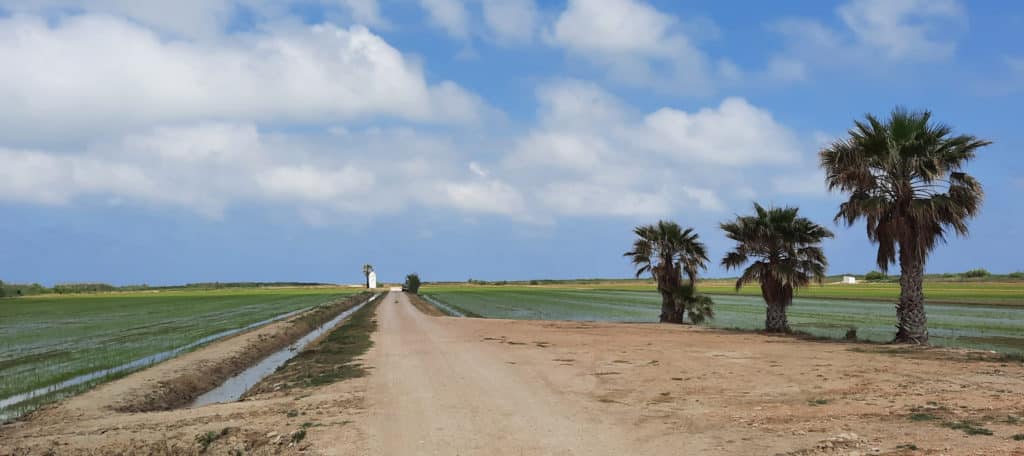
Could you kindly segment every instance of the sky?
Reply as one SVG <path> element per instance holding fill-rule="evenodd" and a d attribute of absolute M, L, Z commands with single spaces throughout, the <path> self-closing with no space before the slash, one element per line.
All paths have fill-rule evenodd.
<path fill-rule="evenodd" d="M 928 110 L 955 130 L 993 141 L 967 168 L 986 188 L 985 204 L 966 239 L 953 238 L 929 257 L 927 272 L 954 272 L 981 267 L 1000 274 L 1024 269 L 1019 240 L 1024 236 L 1024 162 L 1016 158 L 1024 147 L 1024 4 L 1015 1 L 877 0 L 754 2 L 622 0 L 178 0 L 0 0 L 0 280 L 46 284 L 95 281 L 117 284 L 170 284 L 201 281 L 305 281 L 359 283 L 362 263 L 374 263 L 381 281 L 399 281 L 410 271 L 431 280 L 629 277 L 633 270 L 623 253 L 631 247 L 633 226 L 667 219 L 695 228 L 711 253 L 710 278 L 732 275 L 717 265 L 730 246 L 717 224 L 752 210 L 752 203 L 800 206 L 801 214 L 834 230 L 837 238 L 824 243 L 833 275 L 874 270 L 875 252 L 860 224 L 847 228 L 831 221 L 843 196 L 826 191 L 816 153 L 868 113 L 885 115 L 896 106 Z"/>

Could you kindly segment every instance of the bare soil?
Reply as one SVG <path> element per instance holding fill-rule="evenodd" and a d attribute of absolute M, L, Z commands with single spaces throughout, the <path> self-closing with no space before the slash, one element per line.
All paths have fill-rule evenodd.
<path fill-rule="evenodd" d="M 420 313 L 402 293 L 391 293 L 379 304 L 374 345 L 361 361 L 371 372 L 367 376 L 319 387 L 263 394 L 238 403 L 146 413 L 122 413 L 111 411 L 120 396 L 244 348 L 246 339 L 273 326 L 230 339 L 103 386 L 0 429 L 0 454 L 199 454 L 203 445 L 195 437 L 210 432 L 207 454 L 348 454 L 479 454 L 483 455 L 524 454 L 701 454 L 724 455 L 913 454 L 1024 455 L 1024 442 L 1012 440 L 1015 434 L 1024 433 L 1024 366 L 1020 362 L 971 360 L 972 353 L 950 350 L 884 350 L 869 346 L 666 325 L 520 321 L 435 317 Z M 306 431 L 294 445 L 290 434 L 304 427 Z M 969 435 L 969 429 L 986 429 L 993 435 Z"/>

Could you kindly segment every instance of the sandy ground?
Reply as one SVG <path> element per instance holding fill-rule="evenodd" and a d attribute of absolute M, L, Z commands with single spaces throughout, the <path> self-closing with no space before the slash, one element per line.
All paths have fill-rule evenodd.
<path fill-rule="evenodd" d="M 112 413 L 108 406 L 117 394 L 145 387 L 145 378 L 158 378 L 240 342 L 232 339 L 125 378 L 33 415 L 26 421 L 0 427 L 0 454 L 42 454 L 52 448 L 57 453 L 187 454 L 199 452 L 194 435 L 228 428 L 206 454 L 229 454 L 233 448 L 247 454 L 493 455 L 656 454 L 933 454 L 1024 455 L 1024 443 L 1010 437 L 1024 431 L 1024 364 L 968 361 L 956 352 L 932 350 L 902 354 L 863 353 L 850 348 L 874 350 L 873 346 L 820 342 L 656 324 L 613 324 L 462 319 L 426 316 L 414 308 L 401 293 L 390 293 L 377 309 L 379 328 L 365 362 L 372 370 L 368 376 L 314 389 L 258 396 L 246 401 L 187 410 L 133 414 Z M 973 420 L 995 435 L 969 435 L 940 423 Z M 289 447 L 287 435 L 305 423 L 309 426 L 304 440 Z M 938 420 L 911 421 L 911 413 L 924 413 Z"/>

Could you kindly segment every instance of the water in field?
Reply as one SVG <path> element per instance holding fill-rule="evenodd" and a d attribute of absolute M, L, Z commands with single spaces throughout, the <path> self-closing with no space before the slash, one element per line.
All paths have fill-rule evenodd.
<path fill-rule="evenodd" d="M 488 289 L 431 293 L 433 297 L 465 313 L 494 318 L 640 322 L 657 322 L 660 311 L 661 298 L 656 292 L 628 291 L 532 289 L 528 290 L 492 290 Z M 1006 353 L 1024 353 L 1024 307 L 988 305 L 927 304 L 930 341 L 936 345 L 993 350 Z M 792 329 L 830 338 L 843 338 L 849 329 L 856 329 L 858 339 L 882 342 L 891 340 L 895 332 L 895 304 L 886 302 L 813 298 L 796 298 L 787 312 Z M 734 295 L 714 295 L 716 317 L 707 325 L 718 328 L 763 329 L 766 306 L 760 297 Z"/>
<path fill-rule="evenodd" d="M 377 294 L 363 302 L 343 312 L 324 324 L 308 333 L 294 343 L 274 353 L 213 389 L 199 396 L 190 406 L 197 407 L 211 404 L 237 401 L 248 391 L 266 377 L 274 372 L 286 362 L 296 356 L 311 343 L 327 332 L 332 330 L 341 322 L 381 295 Z"/>
<path fill-rule="evenodd" d="M 0 300 L 0 420 L 15 417 L 43 403 L 82 391 L 113 376 L 123 375 L 244 327 L 331 300 L 338 296 L 337 292 L 313 290 L 245 290 L 60 296 L 50 296 Z"/>
<path fill-rule="evenodd" d="M 5 398 L 0 399 L 0 411 L 25 402 L 86 384 L 122 373 L 136 370 L 153 365 L 172 358 L 188 350 L 235 334 L 288 318 L 309 309 L 309 308 L 298 310 L 264 320 L 239 328 L 223 331 L 200 339 L 196 341 L 177 348 L 141 358 L 121 365 L 92 372 L 40 388 Z M 7 415 L 0 412 L 0 418 L 6 419 Z"/>

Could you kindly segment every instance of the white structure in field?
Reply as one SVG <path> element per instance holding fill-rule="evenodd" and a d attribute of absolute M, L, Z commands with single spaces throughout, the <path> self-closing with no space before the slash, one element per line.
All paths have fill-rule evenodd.
<path fill-rule="evenodd" d="M 377 280 L 375 271 L 371 271 L 368 276 L 368 287 L 372 289 L 378 288 L 377 287 Z"/>
<path fill-rule="evenodd" d="M 845 284 L 856 284 L 857 282 L 856 278 L 855 276 L 845 275 L 844 277 L 843 275 L 842 283 Z"/>

